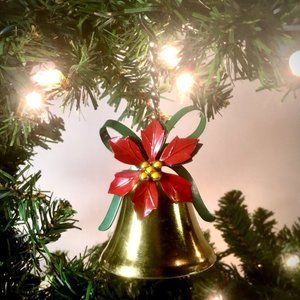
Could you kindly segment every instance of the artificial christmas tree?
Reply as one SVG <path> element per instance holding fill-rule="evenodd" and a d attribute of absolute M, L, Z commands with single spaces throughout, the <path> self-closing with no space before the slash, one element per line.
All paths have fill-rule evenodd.
<path fill-rule="evenodd" d="M 61 141 L 62 120 L 49 112 L 48 103 L 61 100 L 62 106 L 77 109 L 90 102 L 96 110 L 100 100 L 106 99 L 117 111 L 123 99 L 127 103 L 120 118 L 130 117 L 134 127 L 145 128 L 153 118 L 162 121 L 169 119 L 161 111 L 159 105 L 164 93 L 176 86 L 179 93 L 192 101 L 194 109 L 199 110 L 209 120 L 227 106 L 236 80 L 259 80 L 262 89 L 286 88 L 286 95 L 299 89 L 297 54 L 299 47 L 299 20 L 300 8 L 298 0 L 280 1 L 197 1 L 193 0 L 175 1 L 103 1 L 5 0 L 0 2 L 0 195 L 0 287 L 1 299 L 127 299 L 163 298 L 168 299 L 205 299 L 209 297 L 223 297 L 227 299 L 299 299 L 299 222 L 290 228 L 285 227 L 276 234 L 274 227 L 275 221 L 269 219 L 273 213 L 259 208 L 252 216 L 246 210 L 241 193 L 235 191 L 227 194 L 220 202 L 220 208 L 216 213 L 216 226 L 222 231 L 229 248 L 224 253 L 218 253 L 215 266 L 203 274 L 188 278 L 168 281 L 140 281 L 120 279 L 102 271 L 98 261 L 103 248 L 94 248 L 72 260 L 63 253 L 52 253 L 46 245 L 58 239 L 63 231 L 75 227 L 74 211 L 66 200 L 51 200 L 50 195 L 37 189 L 36 185 L 40 174 L 28 176 L 27 171 L 36 146 L 49 147 L 49 143 Z M 221 261 L 231 252 L 241 259 L 242 271 Z M 290 65 L 293 75 L 289 71 L 288 62 L 290 56 Z"/>

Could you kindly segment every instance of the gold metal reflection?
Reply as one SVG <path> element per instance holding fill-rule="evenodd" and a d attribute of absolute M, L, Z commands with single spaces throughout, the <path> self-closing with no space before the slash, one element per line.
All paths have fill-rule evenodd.
<path fill-rule="evenodd" d="M 179 277 L 203 271 L 211 266 L 215 261 L 215 254 L 205 239 L 196 219 L 192 203 L 181 203 L 175 204 L 171 203 L 169 199 L 160 194 L 159 205 L 157 210 L 152 211 L 150 215 L 143 220 L 138 220 L 130 198 L 124 198 L 122 204 L 119 217 L 115 231 L 108 244 L 102 254 L 100 261 L 103 268 L 108 271 L 117 275 L 132 278 L 158 278 Z"/>

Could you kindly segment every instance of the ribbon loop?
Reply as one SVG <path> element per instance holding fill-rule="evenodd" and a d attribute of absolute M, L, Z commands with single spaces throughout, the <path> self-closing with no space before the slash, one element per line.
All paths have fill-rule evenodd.
<path fill-rule="evenodd" d="M 187 114 L 195 110 L 194 106 L 190 106 L 183 108 L 176 113 L 166 122 L 165 127 L 168 133 L 169 132 L 170 132 L 181 119 Z M 194 138 L 196 139 L 200 137 L 204 130 L 206 126 L 206 118 L 201 112 L 201 115 L 199 123 L 197 127 L 193 133 L 188 136 L 188 138 Z"/>
<path fill-rule="evenodd" d="M 130 129 L 129 128 L 118 121 L 114 120 L 107 120 L 106 122 L 101 128 L 99 132 L 100 137 L 103 143 L 109 151 L 111 151 L 109 143 L 109 141 L 111 138 L 111 137 L 108 132 L 107 128 L 110 128 L 116 131 L 122 135 L 124 137 L 129 137 L 135 140 L 136 142 L 141 143 L 140 138 Z"/>

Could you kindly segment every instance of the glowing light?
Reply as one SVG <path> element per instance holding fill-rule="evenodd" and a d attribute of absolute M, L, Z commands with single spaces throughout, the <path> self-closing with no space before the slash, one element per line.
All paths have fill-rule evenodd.
<path fill-rule="evenodd" d="M 131 278 L 129 277 L 135 277 L 138 273 L 135 267 L 131 266 L 121 266 L 119 272 L 121 276 L 127 277 Z"/>
<path fill-rule="evenodd" d="M 223 296 L 220 294 L 216 294 L 209 299 L 211 300 L 223 300 Z"/>
<path fill-rule="evenodd" d="M 291 70 L 292 73 L 296 76 L 300 76 L 300 50 L 298 50 L 291 55 L 289 59 L 289 66 Z"/>
<path fill-rule="evenodd" d="M 46 69 L 44 70 L 39 70 L 36 74 L 32 76 L 32 80 L 41 86 L 49 87 L 52 86 L 59 85 L 63 78 L 63 75 L 59 70 L 55 69 Z"/>
<path fill-rule="evenodd" d="M 187 93 L 192 87 L 194 83 L 194 79 L 192 74 L 190 73 L 186 72 L 179 75 L 176 81 L 177 89 L 182 93 Z"/>
<path fill-rule="evenodd" d="M 180 60 L 179 55 L 178 57 L 179 52 L 180 52 L 178 48 L 174 46 L 164 46 L 161 51 L 159 55 L 160 60 L 169 67 L 173 68 L 177 66 Z"/>
<path fill-rule="evenodd" d="M 43 290 L 49 288 L 51 285 L 51 283 L 53 276 L 50 276 L 46 275 L 45 279 L 41 282 L 39 286 L 39 290 Z"/>
<path fill-rule="evenodd" d="M 293 254 L 288 256 L 285 259 L 285 265 L 289 268 L 294 268 L 298 266 L 300 262 L 300 259 L 298 255 Z"/>
<path fill-rule="evenodd" d="M 31 109 L 39 109 L 42 105 L 42 95 L 40 93 L 33 91 L 26 95 L 26 98 L 25 96 L 27 106 Z"/>

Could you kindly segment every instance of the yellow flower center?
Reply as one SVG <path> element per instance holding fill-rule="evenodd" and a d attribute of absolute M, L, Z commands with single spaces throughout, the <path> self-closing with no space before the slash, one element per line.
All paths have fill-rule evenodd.
<path fill-rule="evenodd" d="M 140 176 L 140 180 L 142 181 L 146 181 L 150 179 L 151 179 L 154 181 L 158 181 L 160 180 L 162 176 L 161 169 L 163 165 L 164 164 L 160 161 L 155 161 L 152 163 L 147 162 L 149 161 L 144 161 L 140 166 L 141 171 Z"/>

